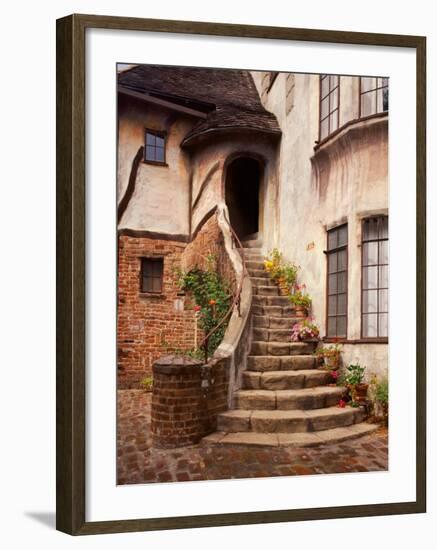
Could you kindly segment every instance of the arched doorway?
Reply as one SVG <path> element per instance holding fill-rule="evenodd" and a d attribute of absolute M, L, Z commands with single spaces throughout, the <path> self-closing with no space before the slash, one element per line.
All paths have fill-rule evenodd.
<path fill-rule="evenodd" d="M 248 157 L 238 157 L 229 164 L 226 171 L 225 190 L 225 199 L 229 212 L 230 222 L 238 237 L 243 240 L 251 235 L 254 239 L 259 230 L 259 213 L 260 177 L 261 175 L 260 164 L 256 159 Z"/>

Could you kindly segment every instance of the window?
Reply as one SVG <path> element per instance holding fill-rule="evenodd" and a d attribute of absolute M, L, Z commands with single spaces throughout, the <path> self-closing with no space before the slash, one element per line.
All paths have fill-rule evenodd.
<path fill-rule="evenodd" d="M 323 140 L 333 132 L 339 128 L 339 94 L 340 90 L 339 75 L 320 75 L 320 115 L 319 119 L 320 123 L 319 130 L 319 141 Z"/>
<path fill-rule="evenodd" d="M 347 294 L 348 256 L 347 252 L 348 238 L 348 226 L 345 224 L 328 231 L 327 237 L 328 241 L 327 252 L 327 325 L 326 334 L 328 338 L 346 338 L 347 334 Z"/>
<path fill-rule="evenodd" d="M 388 239 L 388 216 L 381 216 L 363 220 L 362 229 L 362 338 L 388 338 L 388 276 L 389 262 Z"/>
<path fill-rule="evenodd" d="M 389 99 L 388 94 L 388 78 L 374 77 L 360 77 L 360 116 L 363 117 L 378 113 L 380 113 L 388 111 L 388 103 Z"/>
<path fill-rule="evenodd" d="M 146 129 L 145 134 L 145 143 L 144 158 L 145 162 L 160 164 L 165 164 L 165 133 L 152 130 Z"/>
<path fill-rule="evenodd" d="M 162 293 L 163 279 L 163 258 L 141 258 L 141 292 L 158 293 Z"/>

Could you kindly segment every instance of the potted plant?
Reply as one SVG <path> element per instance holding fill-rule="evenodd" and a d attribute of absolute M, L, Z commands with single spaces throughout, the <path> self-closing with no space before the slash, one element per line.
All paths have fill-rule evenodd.
<path fill-rule="evenodd" d="M 363 382 L 364 377 L 365 367 L 362 367 L 358 364 L 350 364 L 347 368 L 347 372 L 344 381 L 347 387 L 349 388 L 353 402 L 361 403 L 365 402 L 367 398 L 368 384 Z"/>
<path fill-rule="evenodd" d="M 292 328 L 291 337 L 292 341 L 309 341 L 313 340 L 318 339 L 319 335 L 319 329 L 312 319 L 305 319 L 305 320 L 295 323 Z"/>
<path fill-rule="evenodd" d="M 323 365 L 327 370 L 334 371 L 339 369 L 342 350 L 342 346 L 340 344 L 336 344 L 332 346 L 323 346 L 316 350 L 315 354 L 319 361 L 319 364 Z"/>
<path fill-rule="evenodd" d="M 271 278 L 278 286 L 280 295 L 285 296 L 289 295 L 292 288 L 296 280 L 297 272 L 299 268 L 295 265 L 291 263 L 284 263 L 282 253 L 275 247 L 264 261 L 264 267 Z"/>
<path fill-rule="evenodd" d="M 382 380 L 377 382 L 375 396 L 377 403 L 381 406 L 382 410 L 384 423 L 387 424 L 388 422 L 388 382 L 387 378 L 383 378 Z"/>
<path fill-rule="evenodd" d="M 310 308 L 312 303 L 312 299 L 306 292 L 306 287 L 303 283 L 302 285 L 297 285 L 294 287 L 294 291 L 289 297 L 290 301 L 293 305 L 295 309 L 295 313 L 296 317 L 306 317 Z"/>

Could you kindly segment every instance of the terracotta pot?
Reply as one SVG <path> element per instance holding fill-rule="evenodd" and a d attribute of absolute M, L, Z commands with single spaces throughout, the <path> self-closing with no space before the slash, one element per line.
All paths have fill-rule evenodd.
<path fill-rule="evenodd" d="M 361 402 L 365 402 L 367 398 L 368 386 L 368 384 L 362 383 L 355 385 L 355 397 L 356 401 Z"/>
<path fill-rule="evenodd" d="M 331 370 L 338 370 L 339 366 L 339 357 L 324 357 L 324 365 L 326 369 Z"/>
<path fill-rule="evenodd" d="M 307 317 L 307 309 L 303 306 L 295 306 L 295 316 L 298 317 L 302 318 Z"/>

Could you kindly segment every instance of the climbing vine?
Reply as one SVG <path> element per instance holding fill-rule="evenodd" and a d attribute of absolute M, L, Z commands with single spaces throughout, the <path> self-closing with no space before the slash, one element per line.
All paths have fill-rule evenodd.
<path fill-rule="evenodd" d="M 196 267 L 187 272 L 179 271 L 178 274 L 179 285 L 181 289 L 193 296 L 196 305 L 195 308 L 198 314 L 199 325 L 205 335 L 209 334 L 221 321 L 229 309 L 231 302 L 231 292 L 229 286 L 218 273 L 216 258 L 211 254 L 207 256 L 207 266 L 206 271 Z M 222 341 L 228 322 L 224 322 L 218 329 L 208 340 L 208 356 L 212 355 Z"/>

